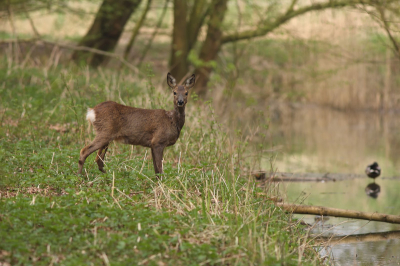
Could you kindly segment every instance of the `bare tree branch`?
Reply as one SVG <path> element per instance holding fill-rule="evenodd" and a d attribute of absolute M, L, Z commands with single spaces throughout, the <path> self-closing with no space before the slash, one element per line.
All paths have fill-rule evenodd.
<path fill-rule="evenodd" d="M 386 32 L 394 48 L 395 49 L 393 49 L 397 57 L 398 56 L 400 59 L 400 52 L 399 45 L 397 41 L 392 34 L 389 23 L 388 22 L 385 17 L 385 13 L 383 8 L 379 7 L 377 7 L 377 11 L 378 11 L 380 16 L 380 20 L 384 29 Z"/>
<path fill-rule="evenodd" d="M 34 42 L 36 46 L 37 45 L 41 43 L 44 43 L 64 48 L 72 50 L 85 51 L 90 52 L 95 54 L 99 54 L 105 56 L 116 59 L 134 72 L 137 73 L 139 72 L 137 68 L 133 65 L 128 62 L 121 56 L 117 54 L 110 52 L 106 52 L 98 49 L 86 47 L 84 46 L 78 46 L 66 44 L 59 43 L 41 39 L 40 40 L 36 39 L 29 39 L 21 40 L 15 39 L 17 40 L 6 40 L 0 41 L 0 45 L 2 43 L 9 43 L 13 44 L 18 43 L 25 43 Z"/>
<path fill-rule="evenodd" d="M 207 5 L 207 0 L 196 0 L 190 14 L 187 28 L 188 44 L 188 50 L 190 51 L 193 47 L 195 44 L 197 40 L 198 34 L 208 13 L 211 6 L 212 5 Z"/>
<path fill-rule="evenodd" d="M 324 3 L 317 3 L 307 6 L 299 8 L 296 10 L 293 9 L 297 1 L 293 0 L 288 10 L 282 15 L 276 18 L 275 21 L 271 22 L 261 26 L 256 29 L 252 30 L 246 30 L 238 34 L 236 33 L 224 36 L 223 36 L 222 40 L 222 44 L 258 37 L 263 36 L 274 30 L 291 19 L 309 12 L 312 11 L 322 10 L 330 8 L 342 8 L 348 6 L 355 5 L 360 3 L 360 1 L 352 1 L 354 0 L 346 1 L 331 1 Z"/>
<path fill-rule="evenodd" d="M 150 48 L 155 37 L 156 36 L 165 16 L 169 1 L 170 0 L 165 0 L 165 3 L 161 14 L 154 31 L 151 37 L 143 51 L 138 63 L 138 67 L 140 67 L 147 53 Z"/>
<path fill-rule="evenodd" d="M 126 47 L 124 54 L 124 57 L 126 60 L 130 52 L 134 42 L 139 32 L 139 30 L 143 24 L 147 15 L 148 11 L 149 11 L 152 0 L 147 0 L 147 3 L 145 8 L 138 22 L 136 23 L 132 33 L 132 35 L 128 44 Z"/>
<path fill-rule="evenodd" d="M 294 7 L 298 1 L 299 0 L 292 0 L 292 2 L 288 9 L 286 13 L 287 14 L 293 11 L 294 9 Z"/>
<path fill-rule="evenodd" d="M 45 40 L 41 40 L 37 42 L 41 42 L 46 43 L 61 47 L 73 50 L 82 51 L 86 51 L 92 53 L 101 55 L 116 59 L 118 60 L 127 67 L 133 71 L 133 72 L 138 73 L 138 69 L 134 66 L 128 62 L 121 56 L 117 54 L 111 52 L 107 52 L 97 49 L 84 46 L 78 46 L 53 42 Z"/>
<path fill-rule="evenodd" d="M 388 48 L 392 50 L 397 57 L 400 58 L 400 45 L 393 34 L 395 32 L 391 26 L 398 24 L 398 21 L 393 21 L 389 20 L 386 16 L 387 12 L 396 17 L 400 16 L 400 7 L 398 2 L 388 1 L 384 1 L 383 3 L 375 2 L 370 5 L 363 4 L 359 9 L 366 13 L 384 29 L 390 41 L 391 45 L 387 43 Z"/>
<path fill-rule="evenodd" d="M 29 12 L 25 6 L 24 4 L 23 7 L 25 10 L 25 14 L 27 17 L 30 23 L 32 29 L 36 38 L 41 38 L 41 36 L 36 28 L 32 19 L 29 13 Z"/>

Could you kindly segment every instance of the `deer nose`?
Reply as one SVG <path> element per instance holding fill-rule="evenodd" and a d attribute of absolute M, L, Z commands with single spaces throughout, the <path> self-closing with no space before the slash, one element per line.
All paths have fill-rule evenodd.
<path fill-rule="evenodd" d="M 177 104 L 178 102 L 178 106 L 182 106 L 184 103 L 184 101 L 182 100 L 178 100 Z"/>

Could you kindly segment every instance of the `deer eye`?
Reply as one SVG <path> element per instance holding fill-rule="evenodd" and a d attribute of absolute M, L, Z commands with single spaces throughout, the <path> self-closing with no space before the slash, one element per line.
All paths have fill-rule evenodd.
<path fill-rule="evenodd" d="M 186 92 L 185 94 L 187 97 L 188 93 L 188 92 Z"/>
<path fill-rule="evenodd" d="M 174 96 L 175 95 L 178 93 L 174 92 Z"/>

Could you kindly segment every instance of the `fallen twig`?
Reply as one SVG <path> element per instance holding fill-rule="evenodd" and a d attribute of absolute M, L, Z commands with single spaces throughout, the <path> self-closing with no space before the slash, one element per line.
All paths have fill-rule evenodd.
<path fill-rule="evenodd" d="M 113 58 L 117 59 L 118 60 L 123 64 L 136 73 L 140 72 L 139 71 L 136 67 L 128 62 L 121 56 L 117 54 L 100 50 L 99 49 L 91 48 L 83 46 L 77 46 L 68 44 L 64 44 L 41 39 L 33 38 L 34 39 L 16 40 L 8 40 L 0 41 L 0 43 L 13 43 L 30 42 L 34 42 L 37 44 L 44 43 L 64 48 L 68 49 L 75 50 L 87 51 L 92 53 L 99 54 Z"/>

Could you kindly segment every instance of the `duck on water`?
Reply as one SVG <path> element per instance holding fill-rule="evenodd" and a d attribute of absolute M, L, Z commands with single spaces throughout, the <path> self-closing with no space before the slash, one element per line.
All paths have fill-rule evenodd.
<path fill-rule="evenodd" d="M 376 161 L 372 164 L 368 165 L 366 169 L 365 170 L 365 174 L 366 172 L 367 176 L 374 179 L 378 177 L 381 173 L 381 169 Z"/>

